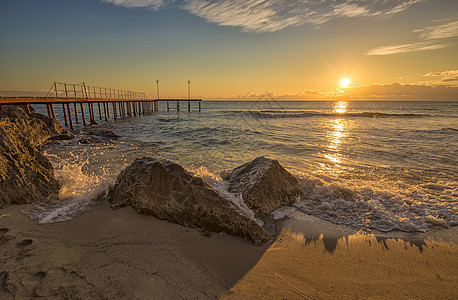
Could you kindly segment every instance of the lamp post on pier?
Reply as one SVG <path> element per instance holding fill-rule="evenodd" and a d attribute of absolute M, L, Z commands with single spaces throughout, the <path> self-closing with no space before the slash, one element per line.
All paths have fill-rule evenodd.
<path fill-rule="evenodd" d="M 190 111 L 190 86 L 191 80 L 186 81 L 188 82 L 188 111 Z"/>

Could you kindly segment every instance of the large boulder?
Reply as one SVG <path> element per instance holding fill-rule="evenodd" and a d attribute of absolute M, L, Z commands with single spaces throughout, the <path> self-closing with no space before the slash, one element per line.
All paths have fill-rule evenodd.
<path fill-rule="evenodd" d="M 269 240 L 269 235 L 256 221 L 243 215 L 234 204 L 221 196 L 212 188 L 200 178 L 192 176 L 181 166 L 173 162 L 146 157 L 141 159 L 136 159 L 133 163 L 120 173 L 114 187 L 109 193 L 108 198 L 114 209 L 131 205 L 137 212 L 154 216 L 160 219 L 166 220 L 189 227 L 198 227 L 209 231 L 222 232 L 241 237 L 256 244 L 260 244 Z"/>
<path fill-rule="evenodd" d="M 39 151 L 42 145 L 49 139 L 53 137 L 53 134 L 45 122 L 38 118 L 32 118 L 25 113 L 21 108 L 14 107 L 10 107 L 0 112 L 0 209 L 10 204 L 24 204 L 42 200 L 50 194 L 58 193 L 60 187 L 58 183 L 54 178 L 54 170 L 49 160 Z"/>
<path fill-rule="evenodd" d="M 256 217 L 265 217 L 269 215 L 274 211 L 282 206 L 287 206 L 293 204 L 297 198 L 303 193 L 296 179 L 280 165 L 278 161 L 263 157 L 259 157 L 251 161 L 236 168 L 225 178 L 229 183 L 229 192 L 234 193 L 241 193 L 246 204 L 254 212 Z"/>

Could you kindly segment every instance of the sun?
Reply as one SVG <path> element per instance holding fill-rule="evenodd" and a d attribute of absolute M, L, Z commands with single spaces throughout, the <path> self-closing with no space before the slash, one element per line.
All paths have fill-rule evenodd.
<path fill-rule="evenodd" d="M 347 87 L 350 83 L 350 79 L 346 78 L 342 78 L 340 81 L 340 86 L 343 87 Z"/>

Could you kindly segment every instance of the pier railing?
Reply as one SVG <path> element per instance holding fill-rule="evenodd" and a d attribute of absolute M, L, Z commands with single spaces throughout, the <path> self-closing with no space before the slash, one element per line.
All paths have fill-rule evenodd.
<path fill-rule="evenodd" d="M 63 98 L 86 99 L 131 99 L 146 100 L 146 93 L 126 90 L 122 90 L 109 88 L 90 86 L 85 84 L 84 82 L 80 83 L 67 83 L 55 82 L 50 88 L 46 97 L 53 98 Z"/>
<path fill-rule="evenodd" d="M 68 83 L 54 82 L 45 97 L 0 97 L 0 112 L 3 105 L 22 105 L 25 111 L 30 114 L 30 104 L 45 104 L 48 116 L 51 118 L 56 119 L 54 104 L 61 104 L 62 108 L 63 118 L 65 125 L 73 130 L 73 123 L 80 123 L 79 114 L 84 127 L 88 124 L 96 124 L 96 112 L 94 103 L 98 109 L 98 116 L 100 120 L 108 121 L 111 115 L 113 119 L 149 114 L 159 110 L 159 102 L 167 101 L 167 110 L 170 110 L 169 101 L 176 101 L 176 110 L 180 111 L 180 101 L 188 101 L 188 111 L 191 111 L 191 102 L 198 102 L 198 110 L 201 111 L 201 99 L 146 99 L 146 93 L 133 91 L 90 86 L 83 83 Z M 86 121 L 87 114 L 89 114 L 89 120 Z M 87 113 L 85 113 L 85 107 L 86 105 Z"/>

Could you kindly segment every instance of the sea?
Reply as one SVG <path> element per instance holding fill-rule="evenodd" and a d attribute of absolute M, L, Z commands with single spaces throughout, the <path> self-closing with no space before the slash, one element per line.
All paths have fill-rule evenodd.
<path fill-rule="evenodd" d="M 94 207 L 91 199 L 113 186 L 119 173 L 135 159 L 147 156 L 177 162 L 191 173 L 202 178 L 241 208 L 248 216 L 254 217 L 244 204 L 242 195 L 229 194 L 222 175 L 240 165 L 262 156 L 278 160 L 282 166 L 296 177 L 303 190 L 303 196 L 283 212 L 297 211 L 336 224 L 362 230 L 384 232 L 427 232 L 433 228 L 448 228 L 458 225 L 458 102 L 342 101 L 278 101 L 269 98 L 258 101 L 203 101 L 201 112 L 193 102 L 189 112 L 185 101 L 181 103 L 181 111 L 176 111 L 176 102 L 170 102 L 170 110 L 161 102 L 157 113 L 108 121 L 98 120 L 98 125 L 84 127 L 76 123 L 75 139 L 49 143 L 44 149 L 44 153 L 53 163 L 56 177 L 62 186 L 58 196 L 47 204 L 36 204 L 25 209 L 25 213 L 41 223 L 58 222 L 68 220 Z M 87 144 L 88 132 L 94 130 L 110 130 L 120 136 L 115 139 L 94 139 Z M 45 107 L 35 106 L 38 112 L 46 113 Z M 57 117 L 62 121 L 62 114 L 56 106 Z M 281 217 L 286 213 L 276 212 L 273 217 Z"/>

